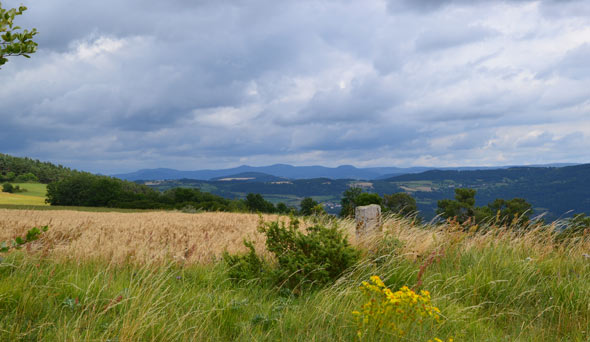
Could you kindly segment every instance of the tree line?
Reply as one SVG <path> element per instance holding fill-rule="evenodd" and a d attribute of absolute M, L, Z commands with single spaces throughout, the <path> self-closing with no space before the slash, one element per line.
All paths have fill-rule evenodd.
<path fill-rule="evenodd" d="M 0 182 L 12 182 L 17 183 L 34 182 L 38 182 L 46 184 L 60 180 L 72 175 L 80 172 L 71 169 L 60 165 L 56 165 L 49 162 L 42 162 L 36 159 L 16 157 L 0 153 Z"/>
<path fill-rule="evenodd" d="M 245 212 L 278 213 L 289 214 L 287 213 L 299 214 L 297 208 L 289 207 L 283 203 L 274 204 L 266 200 L 259 194 L 250 193 L 243 199 L 229 199 L 203 191 L 197 188 L 185 188 L 179 187 L 160 192 L 143 185 L 115 178 L 84 173 L 75 173 L 66 178 L 47 184 L 47 203 L 52 205 L 71 206 L 108 207 L 130 209 L 180 209 L 210 211 Z"/>
<path fill-rule="evenodd" d="M 533 212 L 532 205 L 522 198 L 514 198 L 509 200 L 497 199 L 485 206 L 475 207 L 476 189 L 456 188 L 454 199 L 444 199 L 437 202 L 437 213 L 439 217 L 446 220 L 450 219 L 460 224 L 468 222 L 473 224 L 493 221 L 499 224 L 509 224 L 517 222 L 528 223 Z M 340 215 L 346 217 L 354 217 L 355 207 L 373 204 L 380 205 L 383 211 L 403 216 L 411 216 L 418 217 L 416 201 L 412 196 L 406 193 L 397 193 L 381 197 L 377 194 L 363 192 L 361 188 L 349 188 L 343 194 L 341 202 L 342 207 Z"/>

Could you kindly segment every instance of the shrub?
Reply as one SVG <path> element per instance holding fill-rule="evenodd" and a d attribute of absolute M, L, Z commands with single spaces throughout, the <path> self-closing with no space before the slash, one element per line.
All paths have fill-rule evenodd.
<path fill-rule="evenodd" d="M 248 280 L 259 280 L 263 277 L 265 269 L 265 263 L 256 253 L 253 243 L 249 241 L 244 241 L 244 245 L 248 248 L 249 252 L 242 254 L 230 255 L 226 250 L 222 255 L 224 262 L 230 267 L 229 274 L 230 278 L 237 281 Z"/>
<path fill-rule="evenodd" d="M 300 291 L 302 287 L 308 288 L 322 286 L 333 282 L 349 268 L 356 263 L 360 255 L 359 251 L 350 246 L 346 238 L 336 225 L 329 228 L 319 224 L 306 229 L 306 234 L 298 230 L 299 222 L 292 218 L 288 226 L 283 222 L 260 222 L 258 230 L 266 236 L 266 248 L 275 257 L 277 262 L 273 268 L 269 266 L 258 256 L 252 243 L 245 241 L 244 243 L 249 250 L 246 254 L 229 255 L 226 251 L 223 255 L 223 259 L 230 268 L 229 277 L 235 280 L 269 279 L 281 288 Z"/>
<path fill-rule="evenodd" d="M 349 268 L 356 263 L 359 257 L 359 252 L 350 246 L 346 238 L 336 225 L 326 227 L 320 224 L 307 228 L 305 234 L 298 229 L 299 222 L 292 218 L 288 226 L 283 222 L 261 222 L 259 229 L 266 237 L 266 249 L 273 254 L 277 261 L 277 267 L 272 272 L 272 276 L 279 285 L 292 289 L 302 286 L 321 286 L 333 282 Z"/>
<path fill-rule="evenodd" d="M 23 188 L 19 188 L 21 187 L 19 185 L 15 185 L 8 183 L 4 183 L 3 186 L 3 192 L 12 193 L 18 193 L 27 192 L 27 189 Z"/>
<path fill-rule="evenodd" d="M 2 191 L 8 193 L 13 193 L 14 191 L 14 186 L 10 183 L 4 183 L 2 186 Z"/>

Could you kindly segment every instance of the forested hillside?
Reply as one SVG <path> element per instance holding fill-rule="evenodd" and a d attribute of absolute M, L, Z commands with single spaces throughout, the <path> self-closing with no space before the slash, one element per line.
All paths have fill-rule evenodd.
<path fill-rule="evenodd" d="M 18 182 L 37 181 L 45 184 L 62 179 L 78 172 L 76 171 L 61 165 L 56 165 L 49 162 L 45 162 L 25 157 L 16 157 L 0 153 L 0 181 Z"/>
<path fill-rule="evenodd" d="M 424 200 L 431 200 L 427 202 L 432 209 L 437 205 L 435 200 L 452 197 L 455 188 L 461 187 L 477 189 L 477 205 L 484 205 L 498 198 L 508 198 L 521 197 L 532 203 L 536 214 L 547 212 L 548 217 L 552 219 L 564 216 L 570 216 L 574 213 L 590 212 L 590 164 L 580 165 L 556 168 L 519 167 L 497 170 L 463 171 L 428 171 L 424 173 L 415 175 L 406 175 L 390 178 L 388 182 L 413 189 L 416 197 Z M 418 191 L 419 183 L 426 187 L 422 189 L 431 191 Z"/>
<path fill-rule="evenodd" d="M 523 198 L 533 205 L 534 214 L 545 214 L 549 220 L 565 216 L 571 216 L 575 213 L 590 212 L 590 164 L 562 167 L 520 167 L 492 170 L 450 171 L 433 170 L 418 174 L 408 174 L 383 180 L 361 181 L 349 179 L 334 180 L 325 178 L 298 180 L 263 182 L 234 180 L 230 181 L 174 180 L 169 181 L 145 182 L 155 189 L 164 190 L 179 186 L 194 187 L 228 198 L 244 198 L 247 193 L 260 193 L 266 198 L 275 202 L 283 201 L 289 205 L 297 205 L 302 198 L 311 197 L 328 206 L 339 203 L 343 192 L 350 187 L 361 187 L 365 191 L 383 195 L 404 192 L 410 194 L 416 199 L 421 215 L 428 219 L 434 217 L 437 206 L 437 201 L 454 197 L 454 189 L 459 188 L 471 188 L 477 190 L 476 202 L 479 207 L 498 199 Z M 327 207 L 328 212 L 337 213 L 340 209 Z"/>

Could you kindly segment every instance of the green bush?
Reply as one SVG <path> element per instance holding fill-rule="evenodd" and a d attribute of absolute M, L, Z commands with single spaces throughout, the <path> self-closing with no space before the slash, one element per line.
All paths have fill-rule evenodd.
<path fill-rule="evenodd" d="M 292 219 L 288 226 L 283 222 L 261 222 L 259 229 L 266 237 L 266 249 L 273 254 L 278 264 L 276 268 L 272 270 L 272 277 L 279 285 L 291 289 L 295 289 L 302 286 L 320 286 L 331 283 L 340 276 L 350 267 L 356 263 L 359 257 L 359 252 L 350 246 L 346 238 L 336 225 L 325 227 L 320 224 L 307 228 L 305 234 L 298 229 L 299 221 Z"/>
<path fill-rule="evenodd" d="M 8 193 L 13 193 L 14 191 L 14 186 L 10 183 L 4 183 L 2 186 L 2 191 Z"/>
<path fill-rule="evenodd" d="M 226 251 L 223 253 L 222 257 L 224 261 L 229 267 L 229 277 L 233 280 L 239 281 L 248 280 L 261 280 L 265 273 L 265 263 L 256 253 L 253 243 L 249 241 L 244 241 L 244 245 L 249 249 L 248 253 L 231 255 Z"/>
<path fill-rule="evenodd" d="M 283 222 L 260 222 L 258 230 L 266 236 L 266 248 L 278 262 L 271 268 L 264 260 L 257 255 L 252 242 L 244 242 L 249 251 L 245 254 L 230 255 L 226 251 L 223 255 L 223 259 L 230 268 L 229 273 L 230 278 L 238 281 L 247 280 L 270 280 L 281 288 L 299 291 L 302 288 L 309 288 L 322 286 L 333 282 L 358 261 L 361 253 L 350 246 L 346 238 L 336 225 L 326 227 L 320 224 L 307 228 L 305 234 L 298 229 L 299 222 L 292 218 L 288 226 Z"/>

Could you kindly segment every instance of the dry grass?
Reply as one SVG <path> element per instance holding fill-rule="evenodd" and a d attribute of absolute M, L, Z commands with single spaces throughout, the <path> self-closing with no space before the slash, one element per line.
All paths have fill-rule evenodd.
<path fill-rule="evenodd" d="M 33 211 L 0 209 L 0 242 L 25 234 L 31 227 L 48 225 L 51 229 L 31 248 L 43 248 L 42 252 L 49 255 L 76 259 L 103 258 L 117 262 L 129 261 L 138 263 L 175 259 L 189 263 L 206 263 L 217 259 L 224 250 L 235 252 L 244 250 L 242 240 L 246 238 L 253 240 L 259 250 L 263 250 L 264 239 L 256 230 L 260 218 L 253 214 L 223 213 L 210 213 L 188 214 L 176 212 L 119 213 L 105 212 L 53 211 Z M 278 216 L 266 215 L 264 220 L 276 220 Z"/>
<path fill-rule="evenodd" d="M 29 228 L 47 225 L 51 228 L 38 243 L 33 244 L 31 248 L 47 255 L 77 259 L 104 259 L 118 263 L 125 262 L 139 263 L 175 260 L 189 264 L 200 263 L 209 263 L 218 259 L 224 250 L 233 253 L 245 250 L 243 239 L 253 240 L 258 251 L 264 251 L 264 236 L 257 232 L 259 216 L 255 214 L 229 213 L 206 213 L 190 214 L 170 211 L 133 213 L 101 212 L 16 210 L 0 209 L 0 241 L 5 241 L 25 234 Z M 390 217 L 384 221 L 383 231 L 403 242 L 403 247 L 400 251 L 407 259 L 416 260 L 423 258 L 439 248 L 459 247 L 464 250 L 486 248 L 496 243 L 504 242 L 524 250 L 534 250 L 540 256 L 560 249 L 568 254 L 579 256 L 590 251 L 588 239 L 567 245 L 551 243 L 551 227 L 544 227 L 522 234 L 509 230 L 494 230 L 484 234 L 466 233 L 448 225 L 427 229 L 412 225 L 408 220 Z M 353 220 L 338 220 L 338 224 L 347 234 L 351 243 L 371 249 L 378 241 L 357 241 L 354 231 L 356 226 Z M 263 215 L 265 221 L 275 220 L 280 217 L 274 215 Z M 312 224 L 304 221 L 303 226 Z M 289 220 L 283 216 L 280 220 Z"/>

